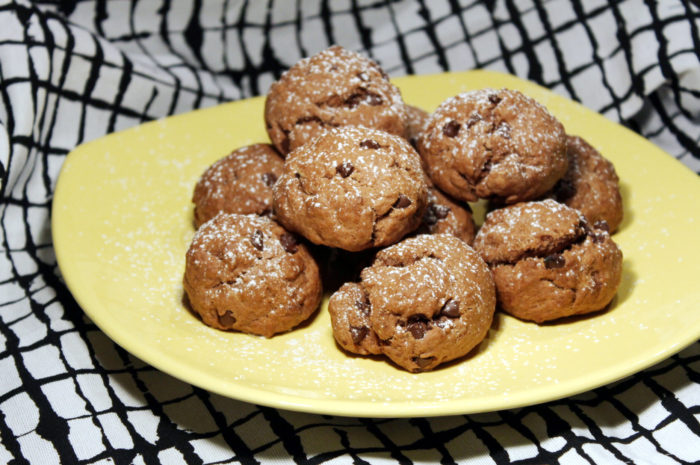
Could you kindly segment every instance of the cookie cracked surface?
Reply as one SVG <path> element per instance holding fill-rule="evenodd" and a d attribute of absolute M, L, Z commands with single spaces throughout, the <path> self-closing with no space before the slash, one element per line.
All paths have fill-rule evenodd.
<path fill-rule="evenodd" d="M 378 130 L 361 127 L 347 126 L 328 131 L 310 143 L 298 148 L 288 155 L 283 172 L 274 188 L 273 199 L 275 216 L 286 228 L 301 234 L 314 243 L 351 251 L 357 251 L 394 243 L 418 227 L 427 204 L 427 181 L 421 169 L 419 156 L 405 139 Z"/>
<path fill-rule="evenodd" d="M 475 201 L 480 198 L 489 199 L 505 204 L 511 204 L 540 197 L 551 188 L 564 174 L 568 164 L 565 149 L 565 133 L 562 124 L 541 105 L 518 91 L 506 89 L 482 89 L 457 95 L 442 103 L 429 118 L 427 125 L 418 140 L 418 150 L 426 165 L 429 176 L 443 191 L 456 198 L 465 201 Z"/>
<path fill-rule="evenodd" d="M 329 307 L 335 340 L 343 349 L 356 354 L 383 354 L 399 366 L 411 372 L 429 371 L 440 364 L 465 355 L 484 339 L 491 324 L 496 304 L 494 284 L 488 267 L 476 252 L 464 242 L 447 234 L 415 236 L 378 252 L 372 265 L 362 271 L 360 282 L 344 284 L 330 299 Z"/>
<path fill-rule="evenodd" d="M 272 142 L 281 153 L 285 154 L 309 141 L 326 129 L 348 125 L 361 125 L 378 129 L 397 135 L 405 135 L 405 107 L 400 93 L 377 63 L 361 55 L 338 46 L 333 46 L 315 55 L 301 60 L 293 66 L 271 85 L 265 104 L 265 119 L 267 131 Z"/>
<path fill-rule="evenodd" d="M 588 313 L 600 310 L 610 303 L 617 291 L 622 276 L 622 253 L 609 235 L 606 224 L 602 222 L 591 225 L 579 211 L 549 199 L 542 201 L 525 202 L 490 212 L 475 239 L 474 246 L 491 268 L 497 288 L 499 306 L 505 311 L 519 318 L 540 323 L 568 316 Z"/>
<path fill-rule="evenodd" d="M 207 325 L 224 330 L 235 330 L 267 337 L 290 330 L 311 316 L 320 304 L 322 292 L 318 267 L 304 245 L 296 241 L 295 237 L 267 217 L 221 213 L 201 226 L 197 231 L 187 252 L 183 285 L 191 306 Z"/>
<path fill-rule="evenodd" d="M 600 152 L 579 136 L 567 136 L 567 155 L 569 162 L 569 167 L 564 177 L 557 182 L 550 195 L 556 200 L 581 211 L 591 224 L 605 220 L 612 234 L 617 230 L 623 218 L 623 206 L 619 186 L 619 179 L 612 163 L 603 157 Z"/>

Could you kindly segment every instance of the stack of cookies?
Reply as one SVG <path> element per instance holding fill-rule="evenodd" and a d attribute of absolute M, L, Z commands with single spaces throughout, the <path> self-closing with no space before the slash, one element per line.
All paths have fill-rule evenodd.
<path fill-rule="evenodd" d="M 610 237 L 623 219 L 617 175 L 611 163 L 580 137 L 567 135 L 561 123 L 541 105 L 514 89 L 484 89 L 456 95 L 441 104 L 432 114 L 404 103 L 398 90 L 375 62 L 336 45 L 291 67 L 270 89 L 265 106 L 265 122 L 271 143 L 242 147 L 208 167 L 194 188 L 196 234 L 186 256 L 184 287 L 191 306 L 207 325 L 269 337 L 293 329 L 315 313 L 324 291 L 331 293 L 328 308 L 336 341 L 340 349 L 357 354 L 384 355 L 396 365 L 411 372 L 425 371 L 467 354 L 487 336 L 496 307 L 518 318 L 539 323 L 601 310 L 613 299 L 621 278 L 622 253 Z M 485 199 L 491 209 L 478 232 L 468 203 Z"/>

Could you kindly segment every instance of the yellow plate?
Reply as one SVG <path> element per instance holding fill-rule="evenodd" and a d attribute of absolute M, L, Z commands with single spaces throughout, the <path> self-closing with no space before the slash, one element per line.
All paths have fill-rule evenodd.
<path fill-rule="evenodd" d="M 700 257 L 698 244 L 700 184 L 696 175 L 646 140 L 582 106 L 513 76 L 481 71 L 395 79 L 406 102 L 431 110 L 447 97 L 475 88 L 502 87 L 518 89 L 538 100 L 561 120 L 569 133 L 583 136 L 616 165 L 625 204 L 625 220 L 615 238 L 624 253 L 623 280 L 612 308 L 604 313 L 559 324 L 540 326 L 499 315 L 487 338 L 469 358 L 430 373 L 410 374 L 379 360 L 345 355 L 335 345 L 325 307 L 303 328 L 269 339 L 208 329 L 181 304 L 184 255 L 193 234 L 191 195 L 197 179 L 206 167 L 239 146 L 268 140 L 263 126 L 263 98 L 240 101 L 145 124 L 80 146 L 70 153 L 62 168 L 53 203 L 53 235 L 57 259 L 67 285 L 88 316 L 116 343 L 160 370 L 212 392 L 258 404 L 306 412 L 369 417 L 408 417 L 473 413 L 529 405 L 579 393 L 619 379 L 664 359 L 700 338 L 700 287 L 696 281 Z"/>

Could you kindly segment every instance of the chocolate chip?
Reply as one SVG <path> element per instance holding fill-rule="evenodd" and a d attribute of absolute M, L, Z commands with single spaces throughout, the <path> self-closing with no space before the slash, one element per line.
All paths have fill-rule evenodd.
<path fill-rule="evenodd" d="M 360 147 L 368 149 L 378 149 L 381 147 L 379 143 L 374 140 L 370 139 L 366 139 L 360 143 Z"/>
<path fill-rule="evenodd" d="M 450 207 L 443 205 L 433 204 L 431 208 L 432 209 L 437 219 L 445 219 L 449 214 L 451 210 Z"/>
<path fill-rule="evenodd" d="M 451 120 L 443 127 L 442 131 L 445 136 L 450 137 L 456 137 L 459 132 L 461 125 L 457 121 Z"/>
<path fill-rule="evenodd" d="M 360 94 L 356 93 L 354 94 L 353 94 L 345 100 L 345 104 L 351 108 L 355 108 L 361 101 L 363 96 Z"/>
<path fill-rule="evenodd" d="M 296 120 L 295 124 L 298 125 L 307 124 L 305 123 L 313 122 L 317 123 L 322 124 L 322 120 L 317 116 L 302 116 Z"/>
<path fill-rule="evenodd" d="M 434 362 L 436 358 L 434 357 L 429 357 L 423 358 L 419 357 L 415 357 L 412 359 L 420 369 L 424 369 L 430 365 Z"/>
<path fill-rule="evenodd" d="M 370 303 L 366 296 L 365 295 L 365 300 L 356 300 L 355 303 L 355 307 L 365 315 L 369 315 L 369 311 L 371 307 Z"/>
<path fill-rule="evenodd" d="M 594 243 L 599 243 L 604 242 L 607 236 L 607 233 L 603 232 L 591 232 L 590 236 Z"/>
<path fill-rule="evenodd" d="M 423 222 L 429 226 L 433 226 L 441 219 L 446 218 L 451 210 L 447 206 L 431 203 L 426 210 L 423 217 Z"/>
<path fill-rule="evenodd" d="M 350 326 L 350 332 L 352 339 L 353 343 L 357 345 L 367 336 L 369 332 L 369 328 L 365 326 L 360 327 Z"/>
<path fill-rule="evenodd" d="M 560 254 L 552 254 L 544 258 L 544 264 L 547 269 L 557 269 L 562 267 L 565 265 L 565 261 L 564 257 Z"/>
<path fill-rule="evenodd" d="M 436 224 L 438 220 L 432 208 L 434 204 L 430 204 L 426 209 L 424 213 L 422 221 L 428 226 L 432 226 Z"/>
<path fill-rule="evenodd" d="M 361 103 L 365 102 L 370 105 L 374 106 L 381 105 L 383 102 L 382 98 L 378 95 L 364 91 L 353 94 L 345 100 L 345 104 L 351 108 L 354 108 Z"/>
<path fill-rule="evenodd" d="M 448 326 L 448 320 L 450 320 L 450 318 L 443 316 L 439 316 L 438 318 L 434 318 L 433 321 L 436 326 L 440 328 L 444 328 Z"/>
<path fill-rule="evenodd" d="M 346 161 L 336 166 L 336 171 L 341 177 L 345 178 L 351 175 L 354 170 L 354 166 L 349 162 Z"/>
<path fill-rule="evenodd" d="M 489 94 L 488 98 L 491 103 L 495 105 L 497 105 L 502 100 L 500 96 L 498 94 L 494 93 L 490 94 Z"/>
<path fill-rule="evenodd" d="M 368 103 L 373 106 L 377 106 L 382 104 L 383 102 L 382 98 L 379 95 L 375 94 L 368 94 Z"/>
<path fill-rule="evenodd" d="M 271 187 L 275 184 L 277 180 L 277 176 L 273 173 L 271 172 L 267 172 L 269 173 L 265 173 L 261 176 L 262 180 L 266 186 Z"/>
<path fill-rule="evenodd" d="M 441 310 L 440 314 L 446 316 L 450 318 L 457 318 L 460 316 L 459 307 L 459 300 L 449 299 L 444 305 Z"/>
<path fill-rule="evenodd" d="M 467 128 L 470 128 L 477 123 L 482 120 L 482 117 L 477 113 L 472 113 L 466 122 Z"/>
<path fill-rule="evenodd" d="M 366 316 L 368 316 L 370 312 L 371 306 L 371 305 L 369 301 L 365 295 L 365 300 L 358 300 L 355 302 L 355 306 Z"/>
<path fill-rule="evenodd" d="M 608 224 L 606 220 L 599 220 L 594 223 L 593 226 L 595 229 L 602 230 L 609 233 L 610 229 Z"/>
<path fill-rule="evenodd" d="M 263 250 L 263 241 L 264 237 L 262 231 L 260 230 L 256 230 L 251 234 L 250 238 L 252 245 L 257 249 L 261 251 Z"/>
<path fill-rule="evenodd" d="M 369 79 L 369 78 L 366 72 L 363 71 L 356 74 L 356 75 L 360 80 L 364 81 L 368 81 Z"/>
<path fill-rule="evenodd" d="M 228 310 L 222 315 L 218 315 L 219 322 L 222 326 L 226 327 L 230 327 L 234 324 L 236 323 L 236 319 L 233 314 L 230 310 Z"/>
<path fill-rule="evenodd" d="M 406 196 L 404 194 L 400 194 L 396 202 L 394 203 L 393 208 L 398 209 L 402 209 L 406 208 L 412 204 L 411 200 Z"/>
<path fill-rule="evenodd" d="M 407 325 L 407 329 L 415 339 L 422 339 L 427 331 L 427 322 L 421 319 L 415 319 L 409 321 Z"/>
<path fill-rule="evenodd" d="M 295 236 L 289 233 L 284 233 L 280 236 L 279 240 L 284 250 L 288 253 L 293 254 L 297 252 L 298 248 L 298 244 L 297 240 Z"/>
<path fill-rule="evenodd" d="M 496 134 L 504 138 L 505 139 L 510 139 L 511 137 L 511 127 L 508 123 L 504 122 L 501 122 L 498 126 L 496 130 Z"/>

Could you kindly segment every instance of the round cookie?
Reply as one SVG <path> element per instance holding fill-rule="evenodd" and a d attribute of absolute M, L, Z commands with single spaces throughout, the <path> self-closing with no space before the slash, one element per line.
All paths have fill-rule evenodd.
<path fill-rule="evenodd" d="M 607 222 L 611 233 L 617 230 L 623 218 L 623 211 L 622 200 L 619 188 L 619 179 L 611 162 L 606 159 L 593 147 L 582 138 L 577 136 L 567 136 L 567 154 L 569 162 L 569 167 L 563 178 L 557 182 L 550 195 L 556 200 L 582 212 L 590 223 L 595 223 L 601 221 Z"/>
<path fill-rule="evenodd" d="M 419 226 L 427 203 L 427 186 L 425 176 L 421 169 L 419 156 L 405 139 L 378 130 L 362 127 L 346 126 L 325 131 L 320 137 L 290 153 L 285 162 L 284 170 L 273 190 L 273 204 L 276 217 L 286 228 L 301 234 L 314 243 L 351 251 L 357 251 L 394 243 Z"/>
<path fill-rule="evenodd" d="M 310 317 L 320 304 L 322 291 L 318 267 L 303 244 L 297 242 L 294 237 L 268 217 L 221 213 L 201 226 L 196 232 L 186 255 L 186 265 L 183 283 L 191 307 L 207 325 L 224 330 L 235 330 L 270 337 L 277 333 L 288 331 Z"/>
<path fill-rule="evenodd" d="M 265 104 L 265 119 L 267 131 L 272 142 L 283 155 L 316 137 L 324 129 L 347 125 L 359 125 L 375 128 L 397 135 L 404 135 L 405 107 L 399 91 L 389 80 L 377 63 L 361 55 L 338 46 L 333 46 L 315 55 L 304 59 L 295 64 L 271 85 Z"/>
<path fill-rule="evenodd" d="M 196 185 L 193 194 L 195 228 L 199 226 L 215 216 L 220 212 L 246 214 L 269 215 L 272 211 L 272 187 L 283 170 L 284 161 L 270 144 L 255 144 L 240 148 L 214 163 L 204 171 Z"/>
<path fill-rule="evenodd" d="M 519 318 L 540 323 L 568 316 L 588 313 L 602 309 L 611 302 L 621 281 L 622 265 L 622 252 L 612 240 L 603 223 L 591 225 L 579 211 L 549 199 L 541 201 L 524 202 L 490 212 L 475 239 L 474 246 L 491 268 L 495 280 L 500 308 Z"/>
<path fill-rule="evenodd" d="M 426 127 L 430 114 L 426 111 L 415 106 L 410 105 L 406 105 L 406 132 L 404 137 L 415 147 L 418 139 Z"/>
<path fill-rule="evenodd" d="M 476 229 L 471 208 L 468 203 L 459 203 L 451 199 L 434 186 L 430 185 L 428 192 L 428 205 L 423 216 L 421 225 L 416 232 L 418 234 L 436 234 L 443 233 L 452 235 L 464 241 L 470 245 L 472 244 L 476 233 Z"/>
<path fill-rule="evenodd" d="M 342 348 L 352 353 L 363 354 L 383 354 L 399 366 L 411 372 L 428 371 L 445 362 L 464 356 L 484 339 L 491 325 L 496 303 L 494 284 L 488 267 L 476 252 L 464 242 L 447 234 L 413 236 L 378 252 L 372 265 L 362 271 L 360 283 L 347 283 L 331 296 L 328 307 L 335 339 Z"/>
<path fill-rule="evenodd" d="M 505 89 L 482 89 L 457 95 L 443 102 L 430 117 L 425 130 L 418 141 L 418 149 L 427 167 L 428 174 L 440 189 L 458 200 L 475 201 L 480 198 L 489 199 L 501 204 L 511 204 L 540 197 L 548 191 L 564 174 L 567 168 L 566 137 L 563 125 L 539 103 L 517 91 Z"/>

